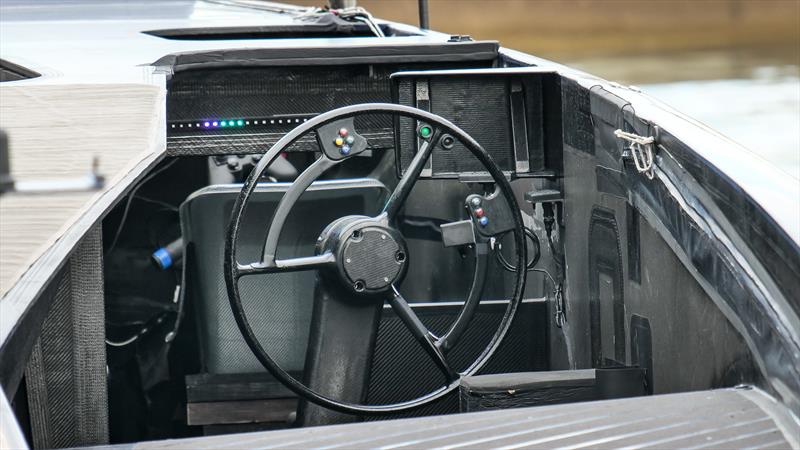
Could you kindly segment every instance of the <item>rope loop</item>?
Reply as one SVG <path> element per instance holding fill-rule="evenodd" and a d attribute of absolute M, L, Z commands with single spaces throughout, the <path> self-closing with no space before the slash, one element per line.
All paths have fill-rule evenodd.
<path fill-rule="evenodd" d="M 652 180 L 654 178 L 653 167 L 653 147 L 655 140 L 653 136 L 646 137 L 627 132 L 617 129 L 614 133 L 616 137 L 629 142 L 628 148 L 631 156 L 639 173 L 644 174 L 647 178 Z"/>

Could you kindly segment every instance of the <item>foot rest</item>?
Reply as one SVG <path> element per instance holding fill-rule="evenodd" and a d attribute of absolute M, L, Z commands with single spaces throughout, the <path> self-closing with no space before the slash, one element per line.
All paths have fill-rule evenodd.
<path fill-rule="evenodd" d="M 224 374 L 203 374 L 186 375 L 187 417 L 187 424 L 218 427 L 233 424 L 281 424 L 285 426 L 290 417 L 297 409 L 297 396 L 268 374 L 264 373 Z M 250 431 L 243 429 L 239 431 Z"/>
<path fill-rule="evenodd" d="M 610 368 L 608 369 L 594 369 L 544 372 L 529 372 L 481 375 L 464 378 L 460 388 L 460 410 L 463 412 L 546 405 L 647 395 L 645 369 L 637 368 Z"/>

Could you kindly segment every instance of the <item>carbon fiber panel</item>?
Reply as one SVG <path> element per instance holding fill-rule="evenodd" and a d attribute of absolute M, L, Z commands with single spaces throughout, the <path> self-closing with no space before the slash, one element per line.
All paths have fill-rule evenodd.
<path fill-rule="evenodd" d="M 564 143 L 578 150 L 591 154 L 595 154 L 594 130 L 591 111 L 589 91 L 583 88 L 576 82 L 565 79 L 562 83 L 562 91 L 564 131 Z"/>
<path fill-rule="evenodd" d="M 441 373 L 402 323 L 390 309 L 385 309 L 379 328 L 369 386 L 368 402 L 374 404 L 394 403 L 418 397 L 443 385 L 444 379 Z M 547 370 L 546 307 L 544 303 L 523 303 L 516 319 L 505 339 L 497 351 L 480 373 L 497 373 Z M 485 347 L 498 327 L 506 304 L 483 304 L 465 333 L 454 349 L 448 355 L 448 361 L 459 370 L 465 369 Z M 414 306 L 415 311 L 430 331 L 437 335 L 442 335 L 458 313 L 460 306 L 434 306 Z M 430 405 L 399 417 L 417 416 L 458 412 L 459 406 L 457 392 Z"/>
<path fill-rule="evenodd" d="M 58 284 L 53 302 L 26 369 L 26 379 L 34 448 L 45 448 L 81 446 L 108 443 L 108 404 L 106 382 L 105 330 L 102 261 L 102 245 L 100 229 L 95 227 L 84 239 L 54 282 Z"/>
<path fill-rule="evenodd" d="M 430 102 L 430 111 L 451 121 L 476 139 L 492 156 L 502 170 L 509 171 L 515 170 L 510 115 L 508 78 L 482 77 L 455 77 L 434 77 L 427 79 Z M 438 145 L 431 156 L 433 175 L 442 175 L 466 172 L 485 171 L 481 164 L 459 141 L 452 148 L 447 150 Z M 406 168 L 417 151 L 415 126 L 412 120 L 401 118 L 400 129 L 400 166 Z M 399 82 L 398 100 L 403 105 L 418 106 L 415 96 L 418 82 L 408 78 L 401 78 Z"/>
<path fill-rule="evenodd" d="M 176 73 L 169 82 L 167 104 L 168 122 L 191 122 L 198 123 L 221 118 L 242 119 L 275 117 L 275 123 L 264 126 L 207 130 L 199 127 L 168 128 L 168 155 L 199 155 L 261 153 L 297 124 L 277 123 L 280 117 L 308 117 L 340 107 L 354 104 L 392 101 L 389 74 L 401 70 L 420 70 L 440 68 L 486 67 L 490 62 L 470 61 L 459 63 L 426 63 L 250 68 L 194 70 Z M 374 148 L 390 148 L 393 144 L 392 122 L 387 118 L 366 115 L 356 119 L 356 126 Z M 294 147 L 296 151 L 319 151 L 312 139 Z"/>
<path fill-rule="evenodd" d="M 241 154 L 263 154 L 283 136 L 286 132 L 244 133 L 216 134 L 210 132 L 201 136 L 194 135 L 172 136 L 168 137 L 168 156 L 218 155 Z M 368 146 L 373 149 L 384 149 L 393 147 L 393 134 L 390 129 L 378 130 L 380 131 L 359 133 L 368 139 Z M 308 134 L 286 150 L 290 152 L 304 152 L 319 151 L 319 147 L 313 134 Z"/>

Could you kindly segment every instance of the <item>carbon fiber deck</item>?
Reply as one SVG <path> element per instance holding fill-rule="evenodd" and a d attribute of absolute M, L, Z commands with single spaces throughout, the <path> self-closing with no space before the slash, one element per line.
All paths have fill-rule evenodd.
<path fill-rule="evenodd" d="M 118 447 L 142 449 L 203 448 L 223 449 L 228 448 L 448 448 L 644 448 L 797 448 L 800 428 L 795 420 L 763 391 L 746 389 L 727 389 L 616 400 L 398 420 L 190 439 L 150 442 Z"/>

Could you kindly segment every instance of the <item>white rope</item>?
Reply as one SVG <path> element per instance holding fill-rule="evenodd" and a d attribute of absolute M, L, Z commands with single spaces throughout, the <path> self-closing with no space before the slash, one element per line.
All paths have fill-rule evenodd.
<path fill-rule="evenodd" d="M 345 20 L 350 20 L 359 21 L 365 23 L 373 34 L 374 34 L 378 37 L 385 37 L 385 35 L 380 27 L 374 20 L 373 16 L 367 10 L 362 7 L 353 7 L 338 9 L 327 9 L 311 7 L 303 13 L 295 17 L 299 20 L 304 20 L 311 17 L 317 17 L 322 14 L 330 12 Z"/>
<path fill-rule="evenodd" d="M 367 10 L 362 7 L 353 7 L 349 8 L 345 8 L 337 10 L 334 10 L 340 17 L 346 20 L 349 19 L 365 22 L 374 34 L 379 37 L 385 37 L 384 33 L 374 21 L 373 16 Z"/>
<path fill-rule="evenodd" d="M 653 166 L 653 145 L 655 141 L 653 136 L 646 137 L 627 132 L 617 129 L 614 133 L 616 137 L 629 142 L 629 148 L 638 172 L 645 175 L 649 179 L 654 179 Z"/>

